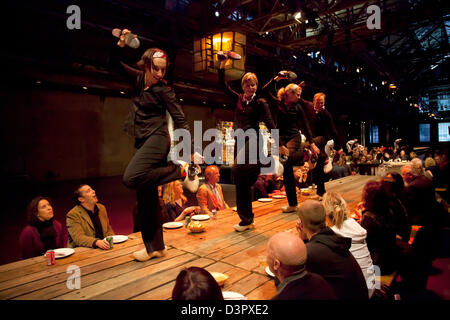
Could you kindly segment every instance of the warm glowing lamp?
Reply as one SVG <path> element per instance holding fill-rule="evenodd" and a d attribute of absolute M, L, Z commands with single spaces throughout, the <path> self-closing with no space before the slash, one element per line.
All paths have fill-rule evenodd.
<path fill-rule="evenodd" d="M 194 72 L 200 72 L 213 73 L 217 72 L 219 64 L 217 56 L 217 51 L 233 51 L 241 55 L 242 59 L 240 60 L 229 60 L 225 66 L 227 77 L 232 80 L 241 78 L 245 72 L 245 56 L 246 36 L 242 33 L 231 31 L 218 33 L 194 40 Z"/>

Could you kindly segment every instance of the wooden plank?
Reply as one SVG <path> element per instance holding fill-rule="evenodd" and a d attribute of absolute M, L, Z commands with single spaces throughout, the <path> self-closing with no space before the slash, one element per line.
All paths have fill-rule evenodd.
<path fill-rule="evenodd" d="M 212 264 L 214 264 L 214 261 L 210 259 L 200 258 L 190 262 L 186 264 L 181 267 L 165 271 L 148 280 L 148 284 L 145 289 L 148 291 L 131 288 L 135 292 L 137 291 L 141 293 L 131 298 L 133 300 L 167 300 L 171 298 L 172 293 L 176 278 L 181 270 L 184 268 L 188 268 L 193 266 L 198 267 L 206 268 Z M 162 285 L 160 285 L 165 282 L 168 282 Z"/>
<path fill-rule="evenodd" d="M 116 277 L 145 267 L 151 265 L 161 263 L 161 259 L 155 259 L 145 262 L 140 262 L 134 261 L 134 259 L 131 255 L 121 257 L 112 261 L 105 261 L 104 264 L 91 265 L 81 269 L 81 287 L 86 287 L 97 284 L 102 281 Z M 62 283 L 60 282 L 45 288 L 40 289 L 15 298 L 18 299 L 30 299 L 34 300 L 51 299 L 71 292 L 74 290 L 68 290 L 66 284 L 67 276 Z M 186 253 L 173 249 L 168 251 L 168 254 L 163 259 L 171 259 Z"/>
<path fill-rule="evenodd" d="M 103 255 L 109 255 L 119 250 L 137 245 L 143 241 L 138 237 L 137 237 L 133 239 L 119 244 L 116 244 L 112 250 L 106 250 L 87 248 L 75 248 L 75 253 L 68 257 L 61 259 L 56 259 L 54 266 L 47 266 L 46 262 L 44 257 L 39 257 L 42 259 L 41 263 L 36 263 L 23 267 L 17 267 L 1 273 L 0 276 L 0 282 L 22 277 L 32 274 L 34 274 L 45 271 L 52 275 L 54 269 L 58 269 L 57 267 L 80 263 L 80 261 L 99 257 Z"/>
<path fill-rule="evenodd" d="M 272 280 L 266 282 L 260 286 L 256 288 L 247 294 L 246 296 L 248 300 L 269 300 L 275 296 L 276 294 L 276 289 L 275 282 Z"/>
<path fill-rule="evenodd" d="M 158 263 L 134 270 L 130 272 L 127 272 L 117 276 L 86 287 L 84 285 L 82 288 L 55 298 L 59 300 L 82 300 L 95 298 L 99 298 L 108 292 L 116 290 L 121 287 L 131 283 L 137 283 L 140 281 L 146 281 L 149 276 L 162 270 L 170 269 L 185 264 L 190 261 L 197 259 L 198 257 L 189 253 L 187 253 L 168 260 L 163 260 L 155 259 Z M 107 270 L 98 273 L 106 273 L 109 271 Z"/>
<path fill-rule="evenodd" d="M 272 281 L 266 277 L 255 273 L 251 273 L 251 274 L 239 280 L 239 281 L 228 287 L 224 288 L 224 291 L 232 291 L 237 292 L 245 296 L 247 296 L 249 293 L 253 291 L 267 282 Z"/>
<path fill-rule="evenodd" d="M 69 276 L 66 272 L 68 268 L 65 266 L 61 266 L 52 270 L 51 274 L 46 271 L 14 279 L 1 283 L 0 299 L 9 299 L 13 297 L 47 287 L 60 282 L 65 282 Z M 133 260 L 131 253 L 139 247 L 137 246 L 129 248 L 132 250 L 125 250 L 117 251 L 114 255 L 106 256 L 102 256 L 104 259 L 92 261 L 92 263 L 86 264 L 87 260 L 82 261 L 83 263 L 74 264 L 79 267 L 83 276 L 96 271 L 112 267 L 118 264 Z"/>

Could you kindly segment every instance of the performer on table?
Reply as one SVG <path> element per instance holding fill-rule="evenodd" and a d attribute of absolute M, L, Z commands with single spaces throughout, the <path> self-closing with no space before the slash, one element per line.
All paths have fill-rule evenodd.
<path fill-rule="evenodd" d="M 258 135 L 258 140 L 262 138 L 259 135 L 259 122 L 263 121 L 268 129 L 270 130 L 275 128 L 267 101 L 257 96 L 258 79 L 254 73 L 248 72 L 242 77 L 241 86 L 244 93 L 240 94 L 233 90 L 225 80 L 225 64 L 230 57 L 228 53 L 224 52 L 219 52 L 218 57 L 220 61 L 219 72 L 219 81 L 226 94 L 231 97 L 236 104 L 234 115 L 234 119 L 235 129 L 241 129 L 245 131 L 249 129 L 254 129 Z M 236 201 L 238 214 L 241 220 L 238 224 L 234 225 L 234 229 L 239 232 L 254 228 L 254 215 L 252 211 L 252 197 L 251 188 L 254 184 L 260 172 L 261 164 L 259 160 L 254 164 L 249 164 L 249 156 L 253 157 L 258 155 L 249 155 L 249 142 L 247 139 L 243 150 L 237 150 L 237 154 L 236 159 L 239 159 L 239 152 L 245 152 L 245 164 L 239 164 L 235 162 L 232 171 L 236 187 Z M 278 161 L 276 167 L 281 166 Z"/>
<path fill-rule="evenodd" d="M 163 50 L 156 48 L 150 48 L 144 52 L 141 59 L 138 63 L 142 70 L 135 69 L 125 64 L 119 58 L 115 61 L 128 76 L 133 86 L 132 96 L 133 108 L 128 117 L 125 128 L 129 134 L 134 135 L 136 152 L 127 167 L 123 177 L 124 184 L 129 188 L 137 190 L 137 213 L 145 248 L 133 253 L 135 259 L 139 261 L 145 261 L 155 257 L 162 257 L 165 253 L 165 248 L 162 231 L 161 210 L 157 186 L 179 179 L 183 179 L 186 186 L 192 189 L 199 185 L 188 176 L 192 168 L 188 168 L 188 163 L 178 164 L 171 162 L 166 162 L 170 147 L 170 139 L 166 117 L 166 109 L 178 127 L 189 130 L 182 108 L 178 103 L 173 90 L 163 78 L 169 65 L 169 58 Z M 116 48 L 117 59 L 121 54 L 119 47 L 125 47 L 125 36 L 131 32 L 125 28 L 121 33 Z"/>
<path fill-rule="evenodd" d="M 280 150 L 289 155 L 287 159 L 282 162 L 284 167 L 284 174 L 283 178 L 288 202 L 287 206 L 282 207 L 282 212 L 295 212 L 297 208 L 297 204 L 296 185 L 293 170 L 293 165 L 298 165 L 303 166 L 304 162 L 304 156 L 302 140 L 300 132 L 306 137 L 306 141 L 309 145 L 312 133 L 307 116 L 299 102 L 302 91 L 302 86 L 292 83 L 278 91 L 277 98 L 271 94 L 271 86 L 266 86 L 270 96 L 275 99 L 277 107 L 273 110 L 272 114 L 279 132 L 280 138 Z M 289 78 L 277 75 L 273 80 L 272 84 L 283 79 Z"/>
<path fill-rule="evenodd" d="M 321 92 L 314 94 L 313 102 L 301 99 L 300 100 L 304 107 L 310 124 L 313 136 L 314 136 L 313 141 L 320 151 L 317 163 L 313 170 L 313 181 L 317 186 L 317 193 L 321 198 L 325 191 L 325 187 L 326 175 L 324 171 L 324 168 L 329 158 L 325 152 L 325 147 L 328 141 L 333 140 L 334 142 L 334 148 L 339 153 L 343 152 L 339 142 L 338 135 L 332 116 L 329 111 L 325 109 L 325 101 L 326 95 Z"/>

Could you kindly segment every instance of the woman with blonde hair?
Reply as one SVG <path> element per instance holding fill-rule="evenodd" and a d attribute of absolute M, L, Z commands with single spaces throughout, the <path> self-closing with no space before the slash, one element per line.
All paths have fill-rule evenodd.
<path fill-rule="evenodd" d="M 258 79 L 254 73 L 246 73 L 241 80 L 241 86 L 243 93 L 236 92 L 225 80 L 225 66 L 228 60 L 231 58 L 230 53 L 221 52 L 218 56 L 220 63 L 218 73 L 220 85 L 224 91 L 232 100 L 235 104 L 234 113 L 234 130 L 242 129 L 244 132 L 248 130 L 254 130 L 258 136 L 257 140 L 262 139 L 259 132 L 259 123 L 264 122 L 268 130 L 276 129 L 275 128 L 267 101 L 259 97 L 257 92 L 258 84 Z M 257 154 L 252 154 L 250 146 L 250 139 L 246 139 L 244 147 L 238 146 L 236 152 L 238 161 L 243 154 L 245 158 L 245 163 L 237 163 L 233 166 L 232 171 L 236 187 L 236 198 L 237 212 L 241 220 L 239 223 L 233 226 L 236 231 L 241 232 L 255 227 L 254 222 L 254 214 L 252 210 L 252 193 L 251 188 L 257 180 L 262 165 Z M 273 162 L 275 162 L 275 171 L 282 167 L 277 159 L 273 158 Z M 256 160 L 254 163 L 250 160 Z"/>
<path fill-rule="evenodd" d="M 337 234 L 343 237 L 351 238 L 352 240 L 350 251 L 360 266 L 366 280 L 367 286 L 369 290 L 369 298 L 375 289 L 375 272 L 370 254 L 366 242 L 367 231 L 362 227 L 352 218 L 347 218 L 347 206 L 345 201 L 340 194 L 331 191 L 324 194 L 323 199 L 323 203 L 326 213 L 326 224 Z"/>
<path fill-rule="evenodd" d="M 167 212 L 167 217 L 164 218 L 164 222 L 175 221 L 181 221 L 185 219 L 187 215 L 192 215 L 200 212 L 200 207 L 196 206 L 186 207 L 187 198 L 184 196 L 182 183 L 178 179 L 167 184 L 163 188 L 163 200 L 165 204 Z"/>
<path fill-rule="evenodd" d="M 305 136 L 306 142 L 310 142 L 312 135 L 308 120 L 304 111 L 299 102 L 302 91 L 302 86 L 292 83 L 285 87 L 278 90 L 276 99 L 271 93 L 272 98 L 276 100 L 277 106 L 273 111 L 274 120 L 279 131 L 279 140 L 280 150 L 283 150 L 288 156 L 283 163 L 284 169 L 283 179 L 288 200 L 288 205 L 281 208 L 284 213 L 296 212 L 297 208 L 296 180 L 293 171 L 293 165 L 303 166 L 305 157 L 303 149 L 304 145 L 300 132 Z M 279 75 L 274 78 L 275 82 L 287 78 Z"/>

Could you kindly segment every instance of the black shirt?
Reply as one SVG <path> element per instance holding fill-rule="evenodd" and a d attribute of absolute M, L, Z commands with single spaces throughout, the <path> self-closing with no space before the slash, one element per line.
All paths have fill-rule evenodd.
<path fill-rule="evenodd" d="M 300 98 L 300 102 L 304 108 L 306 114 L 308 118 L 312 133 L 314 137 L 323 136 L 326 141 L 333 139 L 334 141 L 334 150 L 340 150 L 341 148 L 338 137 L 338 133 L 334 123 L 333 118 L 330 112 L 324 108 L 317 113 L 315 111 L 312 102 Z"/>
<path fill-rule="evenodd" d="M 99 217 L 98 212 L 99 214 L 99 210 L 96 204 L 94 207 L 94 211 L 91 211 L 82 206 L 84 210 L 88 213 L 89 217 L 90 217 L 95 229 L 95 237 L 98 239 L 103 239 L 104 237 L 101 223 Z"/>
<path fill-rule="evenodd" d="M 177 101 L 174 90 L 163 80 L 145 90 L 145 73 L 122 62 L 125 49 L 115 45 L 112 55 L 111 61 L 114 68 L 125 73 L 133 86 L 132 97 L 133 105 L 131 110 L 126 119 L 124 129 L 129 135 L 134 136 L 136 140 L 135 147 L 138 148 L 144 143 L 146 139 L 157 131 L 162 134 L 169 134 L 166 117 L 166 111 L 168 111 L 177 127 L 185 129 L 189 131 L 189 126 L 186 120 L 181 106 Z"/>
<path fill-rule="evenodd" d="M 239 94 L 230 87 L 225 81 L 225 69 L 219 69 L 219 81 L 226 94 L 236 103 L 236 107 L 234 115 L 235 127 L 237 129 L 241 129 L 246 130 L 252 128 L 257 132 L 259 132 L 259 122 L 264 122 L 268 130 L 274 129 L 275 125 L 272 119 L 268 103 L 265 99 L 254 97 L 248 104 L 242 100 L 243 94 Z"/>

